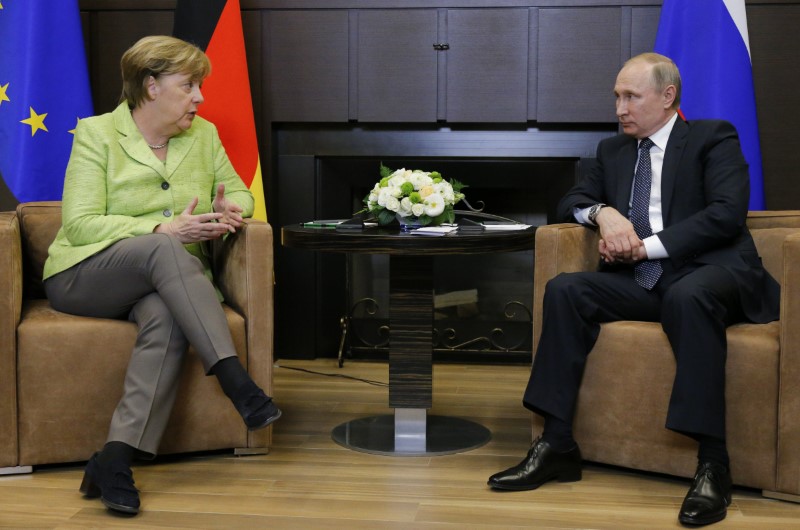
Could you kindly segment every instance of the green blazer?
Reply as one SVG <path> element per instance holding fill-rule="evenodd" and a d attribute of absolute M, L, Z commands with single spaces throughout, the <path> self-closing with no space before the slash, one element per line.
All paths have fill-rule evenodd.
<path fill-rule="evenodd" d="M 50 248 L 43 275 L 44 279 L 63 271 L 123 239 L 151 233 L 158 224 L 171 221 L 182 212 L 195 196 L 200 200 L 194 214 L 212 212 L 212 203 L 218 183 L 225 183 L 226 197 L 242 207 L 244 217 L 252 216 L 254 206 L 253 196 L 233 168 L 220 141 L 216 127 L 203 118 L 195 117 L 191 128 L 170 139 L 167 158 L 164 163 L 153 154 L 135 124 L 127 104 L 123 102 L 113 112 L 80 120 L 77 126 L 65 178 L 62 207 L 62 226 Z M 210 277 L 210 263 L 200 242 L 186 245 L 187 251 L 201 259 Z"/>

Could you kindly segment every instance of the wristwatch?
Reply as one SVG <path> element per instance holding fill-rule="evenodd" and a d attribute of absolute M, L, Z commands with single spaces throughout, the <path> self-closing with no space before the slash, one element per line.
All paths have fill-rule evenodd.
<path fill-rule="evenodd" d="M 588 213 L 588 220 L 596 225 L 596 218 L 600 211 L 606 204 L 602 203 L 598 203 L 590 207 Z"/>

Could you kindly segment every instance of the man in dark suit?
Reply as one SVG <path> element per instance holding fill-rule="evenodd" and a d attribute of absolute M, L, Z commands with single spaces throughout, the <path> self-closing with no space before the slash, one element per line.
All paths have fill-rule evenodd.
<path fill-rule="evenodd" d="M 681 86 L 679 71 L 669 58 L 651 52 L 630 59 L 622 68 L 615 83 L 616 109 L 624 134 L 602 141 L 597 148 L 597 166 L 560 201 L 559 218 L 599 228 L 601 264 L 597 272 L 562 274 L 550 281 L 545 290 L 543 327 L 529 383 L 524 396 L 524 406 L 544 417 L 544 431 L 520 464 L 490 477 L 489 485 L 497 490 L 532 490 L 551 480 L 572 481 L 581 479 L 581 453 L 572 436 L 572 419 L 586 358 L 598 337 L 601 322 L 623 320 L 660 321 L 676 357 L 676 373 L 665 427 L 698 440 L 698 468 L 678 518 L 684 524 L 701 525 L 723 520 L 730 502 L 731 480 L 725 436 L 725 390 L 726 326 L 739 321 L 766 322 L 778 319 L 779 285 L 764 269 L 745 223 L 749 198 L 749 175 L 734 126 L 724 121 L 685 122 L 678 114 Z"/>

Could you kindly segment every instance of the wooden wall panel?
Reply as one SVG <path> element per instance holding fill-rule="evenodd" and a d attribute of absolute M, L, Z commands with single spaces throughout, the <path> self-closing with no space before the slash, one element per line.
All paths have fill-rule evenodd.
<path fill-rule="evenodd" d="M 348 121 L 348 13 L 344 10 L 322 10 L 300 11 L 271 11 L 267 17 L 268 22 L 265 31 L 268 53 L 267 59 L 268 78 L 263 85 L 269 89 L 268 108 L 273 122 L 285 121 Z"/>
<path fill-rule="evenodd" d="M 747 14 L 760 134 L 765 190 L 765 198 L 768 209 L 800 209 L 800 187 L 797 183 L 800 178 L 800 152 L 795 129 L 800 120 L 800 107 L 797 96 L 800 83 L 800 69 L 797 65 L 797 59 L 800 55 L 800 38 L 797 33 L 800 26 L 800 5 L 765 5 L 748 7 Z"/>
<path fill-rule="evenodd" d="M 427 9 L 423 10 L 363 10 L 358 13 L 357 43 L 357 58 L 358 122 L 435 122 L 437 115 L 437 51 L 432 48 L 437 39 L 438 19 L 436 10 Z"/>
<path fill-rule="evenodd" d="M 119 63 L 122 54 L 139 39 L 148 35 L 168 35 L 172 34 L 173 12 L 160 11 L 100 11 L 92 15 L 91 29 L 92 41 L 90 53 L 90 74 L 95 111 L 98 114 L 112 111 L 117 106 L 121 90 L 121 77 Z"/>
<path fill-rule="evenodd" d="M 632 7 L 631 26 L 631 31 L 630 56 L 634 56 L 646 52 L 652 52 L 654 46 L 658 25 L 660 13 L 660 8 L 656 7 Z"/>
<path fill-rule="evenodd" d="M 454 9 L 447 12 L 447 42 L 450 49 L 444 52 L 447 56 L 447 75 L 446 88 L 447 122 L 527 122 L 528 38 L 528 9 Z"/>
<path fill-rule="evenodd" d="M 538 74 L 538 121 L 543 122 L 616 122 L 612 92 L 614 83 L 620 67 L 621 47 L 621 12 L 619 8 L 585 8 L 581 9 L 559 8 L 539 9 Z"/>

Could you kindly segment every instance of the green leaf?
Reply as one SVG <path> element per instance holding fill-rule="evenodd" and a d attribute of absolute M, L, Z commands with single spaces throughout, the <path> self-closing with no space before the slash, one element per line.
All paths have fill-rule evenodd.
<path fill-rule="evenodd" d="M 384 178 L 389 176 L 395 171 L 383 165 L 381 161 L 379 172 L 381 177 Z"/>
<path fill-rule="evenodd" d="M 396 218 L 396 214 L 392 211 L 385 208 L 382 208 L 378 213 L 377 218 L 378 216 L 378 221 L 380 225 L 387 225 L 393 222 Z"/>
<path fill-rule="evenodd" d="M 467 185 L 462 183 L 455 179 L 452 179 L 449 181 L 455 193 L 459 192 L 462 189 L 470 186 Z"/>
<path fill-rule="evenodd" d="M 443 217 L 442 222 L 450 223 L 454 223 L 455 217 L 453 206 L 447 205 L 444 210 L 444 212 L 438 217 Z"/>

